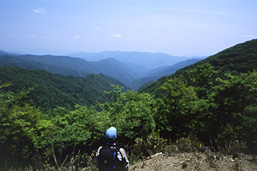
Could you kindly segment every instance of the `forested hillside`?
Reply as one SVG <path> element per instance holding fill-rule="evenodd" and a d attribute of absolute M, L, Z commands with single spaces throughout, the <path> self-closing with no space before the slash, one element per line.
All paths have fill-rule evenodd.
<path fill-rule="evenodd" d="M 108 101 L 108 96 L 103 92 L 112 90 L 111 84 L 124 85 L 116 80 L 106 76 L 102 75 L 90 74 L 83 78 L 81 77 L 63 76 L 55 74 L 52 74 L 46 71 L 40 70 L 34 70 L 24 69 L 17 67 L 0 67 L 0 80 L 3 82 L 9 82 L 13 85 L 4 90 L 6 90 L 15 92 L 22 89 L 28 90 L 31 89 L 27 97 L 34 104 L 38 107 L 46 109 L 52 109 L 58 106 L 73 108 L 77 104 L 89 106 L 97 102 L 104 102 Z"/>
<path fill-rule="evenodd" d="M 74 103 L 70 104 L 71 108 L 55 106 L 53 110 L 44 110 L 34 105 L 30 94 L 34 91 L 39 91 L 40 85 L 51 82 L 45 89 L 58 83 L 58 90 L 67 89 L 65 96 L 54 96 L 54 100 L 49 101 L 50 104 L 60 100 L 63 103 L 71 103 L 64 100 L 69 96 L 79 98 L 78 96 L 87 92 L 88 88 L 83 89 L 80 83 L 87 86 L 86 79 L 72 77 L 65 81 L 53 74 L 53 78 L 45 71 L 35 71 L 13 68 L 2 72 L 9 72 L 15 75 L 11 81 L 12 85 L 3 81 L 0 85 L 0 123 L 1 127 L 0 132 L 0 168 L 8 169 L 13 167 L 23 169 L 28 168 L 49 170 L 55 168 L 60 170 L 64 168 L 79 168 L 92 167 L 96 150 L 104 141 L 104 132 L 111 126 L 115 126 L 118 131 L 118 143 L 123 145 L 128 153 L 131 162 L 141 159 L 161 151 L 166 152 L 170 155 L 175 153 L 180 149 L 191 150 L 207 148 L 216 152 L 223 151 L 232 156 L 240 152 L 256 154 L 252 161 L 256 161 L 257 144 L 257 73 L 251 63 L 256 63 L 257 59 L 256 52 L 256 39 L 233 47 L 203 61 L 178 72 L 174 76 L 164 77 L 151 86 L 147 87 L 141 92 L 125 91 L 118 85 L 113 85 L 111 90 L 106 91 L 93 89 L 89 92 L 101 91 L 110 97 L 109 101 L 94 104 L 89 107 L 84 105 L 76 105 L 72 108 Z M 230 59 L 230 63 L 224 62 L 220 65 L 214 65 L 210 62 L 214 59 L 219 60 L 219 56 L 225 53 L 233 54 L 234 47 L 238 53 L 232 57 L 224 55 L 220 59 Z M 37 86 L 29 92 L 25 91 L 30 87 L 21 90 L 20 81 L 25 80 L 34 81 Z M 69 87 L 74 84 L 78 84 L 76 92 L 72 92 Z M 46 74 L 44 83 L 36 80 Z M 95 87 L 99 81 L 87 83 Z M 102 76 L 90 75 L 92 79 Z M 28 79 L 24 75 L 28 75 L 34 79 Z M 237 65 L 240 60 L 243 67 Z M 18 78 L 24 73 L 22 80 Z"/>
<path fill-rule="evenodd" d="M 196 65 L 200 65 L 206 63 L 210 63 L 213 67 L 214 65 L 215 69 L 220 71 L 223 73 L 227 72 L 231 72 L 235 74 L 241 73 L 245 73 L 249 71 L 252 71 L 257 68 L 257 60 L 256 62 L 257 54 L 257 39 L 253 39 L 255 40 L 248 41 L 234 46 L 214 55 L 209 57 L 206 59 L 201 61 L 195 65 L 186 68 L 179 71 L 177 74 L 183 74 L 184 70 L 186 70 L 195 67 Z"/>
<path fill-rule="evenodd" d="M 165 56 L 165 60 L 158 59 L 158 54 L 144 53 L 123 53 L 119 52 L 113 53 L 107 53 L 109 55 L 104 55 L 106 53 L 99 53 L 102 57 L 100 61 L 87 61 L 83 59 L 79 58 L 64 56 L 58 56 L 46 55 L 42 56 L 32 55 L 20 55 L 10 54 L 2 51 L 0 54 L 0 66 L 18 66 L 26 69 L 43 70 L 62 75 L 68 76 L 83 77 L 89 74 L 103 74 L 114 78 L 121 82 L 130 88 L 136 90 L 146 83 L 150 81 L 155 81 L 163 76 L 167 76 L 173 74 L 177 70 L 181 68 L 185 67 L 201 59 L 193 59 L 182 61 L 173 65 L 169 66 L 165 61 L 169 60 L 169 63 L 174 63 L 177 61 L 182 60 L 185 58 L 173 57 L 168 55 L 160 54 L 161 58 Z M 167 65 L 164 67 L 160 67 L 153 69 L 146 69 L 145 67 L 135 64 L 139 59 L 147 61 L 146 57 L 150 57 L 149 61 L 150 60 L 159 60 L 164 63 L 161 65 Z M 118 59 L 123 59 L 126 57 L 130 57 L 131 54 L 133 58 L 137 59 L 134 63 L 123 63 L 117 60 Z M 112 58 L 112 54 L 117 58 L 117 59 Z M 97 58 L 98 57 L 95 53 L 93 56 Z M 102 59 L 104 57 L 108 57 L 110 58 Z"/>
<path fill-rule="evenodd" d="M 39 70 L 43 70 L 62 75 L 69 76 L 84 77 L 90 73 L 74 69 L 67 68 L 60 66 L 55 66 L 46 64 L 38 63 L 40 62 L 29 61 L 17 58 L 17 57 L 9 55 L 4 55 L 0 56 L 0 66 L 15 66 L 27 69 Z"/>
<path fill-rule="evenodd" d="M 9 55 L 2 55 L 0 58 L 0 66 L 18 66 L 29 69 L 42 69 L 51 72 L 63 75 L 82 76 L 93 73 L 94 74 L 99 74 L 101 73 L 107 76 L 110 76 L 114 78 L 127 85 L 139 77 L 139 74 L 126 65 L 116 60 L 112 59 L 107 59 L 103 61 L 95 62 L 90 62 L 80 58 L 76 58 L 64 56 L 55 56 L 47 55 L 43 56 L 29 55 L 19 55 L 15 56 Z"/>
<path fill-rule="evenodd" d="M 231 72 L 235 74 L 245 73 L 249 71 L 254 71 L 252 70 L 257 69 L 257 39 L 249 41 L 239 44 L 218 53 L 205 59 L 200 61 L 195 64 L 189 66 L 176 71 L 176 73 L 167 77 L 167 78 L 163 78 L 157 82 L 151 84 L 142 91 L 153 92 L 157 91 L 159 86 L 163 84 L 168 78 L 174 77 L 181 75 L 185 75 L 188 70 L 193 69 L 200 65 L 202 65 L 208 63 L 212 65 L 217 70 L 218 70 L 221 75 Z"/>
<path fill-rule="evenodd" d="M 134 81 L 130 84 L 130 88 L 134 90 L 138 90 L 140 88 L 145 84 L 150 82 L 151 81 L 156 81 L 162 77 L 171 75 L 175 73 L 178 70 L 185 67 L 193 64 L 201 60 L 202 59 L 190 59 L 182 61 L 170 66 L 160 67 L 156 68 L 151 70 L 146 73 L 144 73 L 141 77 L 143 78 L 140 78 Z"/>

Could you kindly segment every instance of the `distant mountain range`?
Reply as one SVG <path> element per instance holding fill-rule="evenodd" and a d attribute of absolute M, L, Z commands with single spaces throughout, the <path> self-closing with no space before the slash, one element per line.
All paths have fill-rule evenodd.
<path fill-rule="evenodd" d="M 97 74 L 103 73 L 107 76 L 110 76 L 124 83 L 124 84 L 128 84 L 139 77 L 139 75 L 126 65 L 114 59 L 107 59 L 97 62 L 90 62 L 80 58 L 76 58 L 64 56 L 56 56 L 44 55 L 46 56 L 26 55 L 15 56 L 7 55 L 2 55 L 0 58 L 0 66 L 18 66 L 29 69 L 37 69 L 46 70 L 55 73 L 63 75 L 69 75 L 83 77 L 87 75 L 92 73 Z"/>
<path fill-rule="evenodd" d="M 12 55 L 10 53 L 3 51 L 0 50 L 0 55 Z"/>
<path fill-rule="evenodd" d="M 162 77 L 171 75 L 175 73 L 178 70 L 185 67 L 193 64 L 201 60 L 202 59 L 187 59 L 189 60 L 182 61 L 175 64 L 171 66 L 161 67 L 154 69 L 153 69 L 146 73 L 139 79 L 138 79 L 131 84 L 130 85 L 129 87 L 133 89 L 133 90 L 137 90 L 142 86 L 147 83 L 151 81 L 156 81 Z"/>
<path fill-rule="evenodd" d="M 182 68 L 189 65 L 194 61 L 201 60 L 199 59 L 195 59 L 190 62 L 188 61 L 182 62 L 180 61 L 185 58 L 179 57 L 173 57 L 169 55 L 165 54 L 157 53 L 155 54 L 139 52 L 107 52 L 90 54 L 92 58 L 100 60 L 98 61 L 89 61 L 78 57 L 60 56 L 45 55 L 41 56 L 35 55 L 21 55 L 13 54 L 2 51 L 0 51 L 0 66 L 17 66 L 28 69 L 32 69 L 45 70 L 50 72 L 68 76 L 84 77 L 89 74 L 99 74 L 101 73 L 107 76 L 113 77 L 124 84 L 134 90 L 136 90 L 144 84 L 150 81 L 154 81 L 158 80 L 161 76 L 166 76 L 173 73 L 178 69 Z M 157 64 L 159 60 L 159 65 L 165 65 L 160 68 L 155 68 L 152 70 L 144 68 L 146 67 L 137 64 L 144 61 L 145 64 L 150 63 L 153 61 Z M 173 66 L 168 66 L 169 63 L 163 64 L 168 61 L 170 63 L 176 63 L 173 61 L 179 61 L 181 62 Z M 126 63 L 123 61 L 125 60 L 131 63 Z M 115 57 L 113 58 L 105 58 L 106 57 Z M 118 59 L 123 60 L 121 63 Z"/>
<path fill-rule="evenodd" d="M 193 57 L 187 58 L 189 57 L 183 57 L 173 56 L 168 54 L 162 53 L 158 53 L 138 52 L 131 52 L 111 51 L 105 51 L 107 52 L 93 53 L 80 53 L 70 54 L 69 56 L 75 57 L 79 57 L 85 59 L 89 61 L 97 61 L 108 58 L 113 58 L 119 60 L 120 62 L 134 64 L 142 66 L 149 70 L 156 68 L 173 65 L 181 61 L 193 58 L 204 58 L 202 57 Z"/>

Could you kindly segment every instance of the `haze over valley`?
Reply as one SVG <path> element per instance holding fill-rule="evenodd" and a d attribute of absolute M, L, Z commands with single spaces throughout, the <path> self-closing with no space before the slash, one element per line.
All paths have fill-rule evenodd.
<path fill-rule="evenodd" d="M 76 55 L 76 54 L 68 56 L 59 56 L 45 55 L 41 56 L 35 55 L 24 55 L 12 54 L 2 51 L 1 52 L 2 56 L 0 56 L 1 66 L 20 66 L 24 68 L 31 69 L 41 69 L 49 71 L 55 73 L 63 75 L 68 75 L 80 77 L 83 77 L 89 74 L 103 74 L 114 78 L 121 82 L 128 87 L 134 90 L 138 89 L 144 84 L 150 81 L 156 81 L 163 76 L 167 76 L 172 74 L 178 69 L 185 67 L 198 61 L 202 58 L 192 60 L 188 60 L 191 58 L 177 57 L 166 54 L 158 53 L 128 52 L 106 52 L 90 54 Z M 139 80 L 146 79 L 143 81 Z"/>

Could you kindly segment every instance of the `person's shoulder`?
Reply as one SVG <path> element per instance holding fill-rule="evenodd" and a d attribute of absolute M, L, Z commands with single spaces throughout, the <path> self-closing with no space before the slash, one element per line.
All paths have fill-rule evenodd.
<path fill-rule="evenodd" d="M 96 156 L 98 156 L 100 152 L 100 151 L 103 147 L 104 146 L 100 146 L 97 151 Z"/>
<path fill-rule="evenodd" d="M 124 148 L 120 147 L 119 150 L 121 152 L 125 152 Z"/>

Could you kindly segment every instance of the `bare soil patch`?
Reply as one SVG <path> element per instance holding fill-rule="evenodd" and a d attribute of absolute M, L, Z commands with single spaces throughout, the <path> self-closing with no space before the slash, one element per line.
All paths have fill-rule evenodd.
<path fill-rule="evenodd" d="M 189 171 L 243 171 L 256 171 L 257 169 L 256 154 L 255 156 L 242 154 L 226 155 L 218 153 L 208 152 L 191 152 L 187 153 L 175 153 L 171 155 L 165 155 L 161 153 L 158 153 L 150 157 L 143 161 L 138 162 L 130 166 L 130 170 L 139 171 L 178 171 L 182 170 Z"/>

